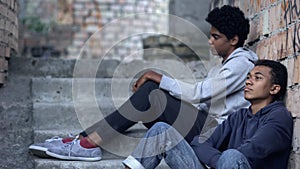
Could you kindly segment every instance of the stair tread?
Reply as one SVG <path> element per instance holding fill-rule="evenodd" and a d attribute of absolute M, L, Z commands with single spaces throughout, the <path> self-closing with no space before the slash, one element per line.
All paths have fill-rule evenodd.
<path fill-rule="evenodd" d="M 117 169 L 124 169 L 122 162 L 125 157 L 124 158 L 118 159 L 105 159 L 98 161 L 94 162 L 74 161 L 66 161 L 54 159 L 40 158 L 36 158 L 34 159 L 35 163 L 35 169 L 42 169 L 46 168 L 59 169 L 75 168 L 86 169 L 112 169 L 110 168 Z M 163 159 L 162 161 L 157 168 L 158 169 L 169 169 L 170 167 L 169 168 Z"/>

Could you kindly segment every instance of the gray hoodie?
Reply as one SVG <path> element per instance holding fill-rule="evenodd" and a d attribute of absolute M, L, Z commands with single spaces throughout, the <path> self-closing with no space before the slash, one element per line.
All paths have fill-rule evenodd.
<path fill-rule="evenodd" d="M 199 109 L 207 111 L 221 123 L 231 112 L 235 111 L 240 108 L 244 108 L 249 107 L 250 103 L 244 99 L 244 91 L 243 91 L 247 74 L 252 70 L 254 66 L 254 62 L 258 60 L 258 56 L 252 51 L 248 49 L 244 48 L 238 48 L 234 50 L 226 60 L 212 68 L 208 73 L 207 77 L 203 80 L 194 84 L 183 82 L 169 77 L 164 74 L 159 87 L 166 90 L 175 97 L 188 102 L 194 105 Z"/>

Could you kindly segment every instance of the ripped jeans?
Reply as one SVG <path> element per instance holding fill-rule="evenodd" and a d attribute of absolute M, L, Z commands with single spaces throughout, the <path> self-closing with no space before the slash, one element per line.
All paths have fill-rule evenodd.
<path fill-rule="evenodd" d="M 206 169 L 205 165 L 201 164 L 196 155 L 191 147 L 184 139 L 174 128 L 167 124 L 162 122 L 158 122 L 152 127 L 148 130 L 144 138 L 140 141 L 138 145 L 132 154 L 127 158 L 122 163 L 132 169 L 153 169 L 158 166 L 163 158 L 171 169 Z M 217 165 L 217 169 L 251 169 L 251 168 L 246 158 L 243 154 L 238 151 L 233 149 L 230 149 L 223 152 L 219 160 Z"/>

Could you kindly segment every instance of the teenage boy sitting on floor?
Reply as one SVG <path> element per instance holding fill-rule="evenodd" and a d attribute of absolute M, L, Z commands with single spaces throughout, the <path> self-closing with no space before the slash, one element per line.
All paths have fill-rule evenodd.
<path fill-rule="evenodd" d="M 178 132 L 172 127 L 165 123 L 159 122 L 149 129 L 145 136 L 131 155 L 123 163 L 127 168 L 138 169 L 144 168 L 149 169 L 155 168 L 160 162 L 164 158 L 167 164 L 173 169 L 179 168 L 204 169 L 206 166 L 218 169 L 283 169 L 287 168 L 288 161 L 291 147 L 293 128 L 293 121 L 290 113 L 286 108 L 282 101 L 286 93 L 287 85 L 287 72 L 286 67 L 278 62 L 269 60 L 259 60 L 248 74 L 244 91 L 244 96 L 251 104 L 249 108 L 243 108 L 230 115 L 223 123 L 219 125 L 212 135 L 204 142 L 199 139 L 197 135 L 189 145 Z"/>

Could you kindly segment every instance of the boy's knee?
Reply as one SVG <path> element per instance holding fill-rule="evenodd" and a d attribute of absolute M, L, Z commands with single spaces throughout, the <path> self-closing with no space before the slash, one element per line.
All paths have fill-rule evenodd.
<path fill-rule="evenodd" d="M 159 86 L 159 84 L 151 80 L 149 80 L 145 82 L 141 87 L 152 88 L 158 88 Z"/>
<path fill-rule="evenodd" d="M 217 168 L 224 169 L 231 168 L 250 169 L 249 164 L 246 158 L 242 153 L 237 150 L 233 149 L 229 149 L 225 151 L 224 151 L 220 157 L 217 163 Z"/>
<path fill-rule="evenodd" d="M 171 125 L 170 125 L 166 123 L 162 122 L 158 122 L 154 124 L 153 127 L 150 128 L 147 133 L 148 133 L 148 136 L 157 136 L 158 139 L 163 139 L 165 141 L 169 140 L 174 143 L 180 143 L 178 142 L 184 139 Z"/>
<path fill-rule="evenodd" d="M 153 133 L 160 134 L 166 132 L 170 127 L 170 125 L 166 123 L 162 122 L 156 122 L 149 130 L 148 132 Z"/>
<path fill-rule="evenodd" d="M 151 129 L 153 128 L 154 130 L 154 128 L 160 130 L 160 131 L 164 131 L 168 129 L 170 126 L 170 125 L 164 122 L 158 122 L 156 123 L 155 123 Z"/>
<path fill-rule="evenodd" d="M 166 132 L 170 126 L 167 124 L 163 122 L 158 122 L 154 124 L 147 132 L 147 137 L 152 136 L 154 136 L 161 135 L 161 134 Z"/>
<path fill-rule="evenodd" d="M 233 149 L 229 149 L 225 151 L 224 151 L 221 156 L 221 157 L 236 156 L 240 156 L 241 154 L 242 153 L 237 150 Z"/>

